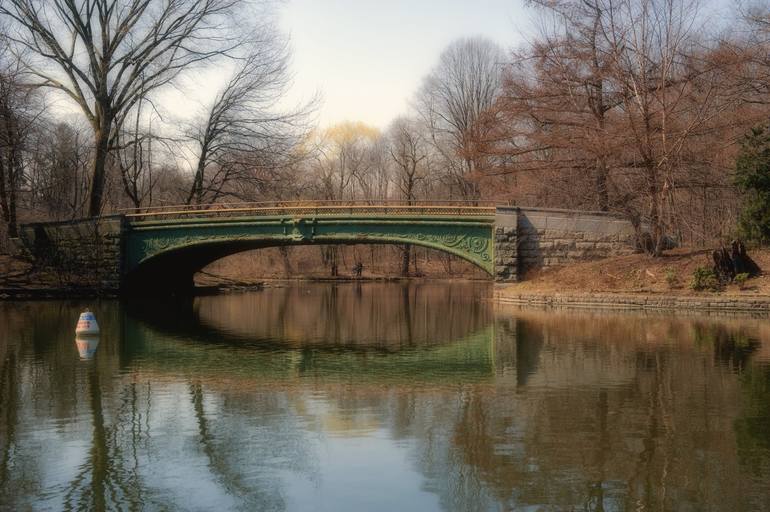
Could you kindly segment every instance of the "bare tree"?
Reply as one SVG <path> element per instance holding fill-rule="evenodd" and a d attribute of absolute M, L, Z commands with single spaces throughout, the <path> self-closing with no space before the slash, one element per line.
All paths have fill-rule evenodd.
<path fill-rule="evenodd" d="M 531 169 L 558 171 L 570 175 L 576 170 L 590 174 L 587 178 L 594 182 L 583 198 L 572 185 L 569 192 L 579 197 L 577 205 L 605 211 L 610 210 L 609 177 L 609 156 L 612 152 L 612 138 L 606 129 L 611 109 L 617 106 L 621 97 L 612 80 L 613 65 L 616 55 L 613 43 L 608 37 L 613 21 L 613 2 L 604 0 L 531 0 L 544 14 L 539 33 L 531 45 L 515 53 L 507 74 L 505 90 L 501 102 L 509 120 L 525 138 L 520 145 L 514 136 L 508 152 L 517 156 L 518 169 L 522 169 L 525 161 Z"/>
<path fill-rule="evenodd" d="M 717 45 L 709 39 L 697 0 L 532 0 L 549 14 L 548 23 L 531 46 L 516 54 L 495 112 L 499 119 L 489 138 L 496 152 L 507 157 L 495 173 L 516 176 L 518 195 L 541 205 L 578 208 L 590 207 L 623 213 L 649 232 L 644 247 L 658 256 L 672 233 L 681 239 L 685 230 L 705 240 L 705 225 L 716 227 L 708 218 L 724 219 L 730 210 L 731 187 L 729 176 L 731 150 L 737 137 L 757 117 L 741 98 L 747 82 L 735 73 L 749 68 L 735 46 Z"/>
<path fill-rule="evenodd" d="M 7 51 L 4 38 L 0 38 L 0 214 L 6 226 L 8 236 L 17 237 L 17 229 L 19 194 L 24 178 L 28 145 L 29 141 L 37 127 L 37 121 L 43 109 L 38 93 L 21 82 L 20 75 L 20 62 Z"/>
<path fill-rule="evenodd" d="M 770 104 L 770 6 L 765 2 L 757 0 L 744 5 L 742 16 L 743 20 L 742 29 L 728 39 L 728 48 L 731 53 L 740 57 L 743 65 L 739 69 L 737 78 L 744 89 L 744 100 L 749 103 L 765 105 Z"/>
<path fill-rule="evenodd" d="M 114 154 L 113 161 L 120 172 L 121 182 L 126 196 L 134 208 L 138 208 L 144 203 L 152 204 L 153 191 L 157 184 L 159 178 L 158 173 L 154 173 L 155 160 L 158 156 L 158 146 L 167 146 L 165 139 L 156 135 L 152 128 L 152 116 L 147 121 L 147 126 L 143 125 L 144 111 L 144 103 L 141 98 L 134 110 L 131 126 L 127 128 L 128 122 L 124 123 L 124 127 L 116 132 L 113 148 Z"/>
<path fill-rule="evenodd" d="M 378 130 L 362 123 L 343 122 L 326 129 L 316 137 L 315 145 L 317 149 L 313 169 L 319 180 L 319 195 L 325 200 L 361 199 L 360 189 L 356 187 L 369 172 L 373 164 L 372 151 L 379 137 Z"/>
<path fill-rule="evenodd" d="M 483 166 L 483 155 L 479 153 L 478 142 L 485 137 L 481 131 L 486 124 L 479 122 L 484 113 L 490 111 L 500 91 L 502 80 L 502 68 L 505 58 L 503 51 L 493 42 L 483 38 L 459 39 L 448 46 L 441 55 L 438 64 L 424 80 L 417 96 L 417 109 L 430 130 L 431 138 L 436 150 L 442 155 L 447 172 L 462 197 L 469 199 L 478 199 L 480 193 L 477 174 Z"/>
<path fill-rule="evenodd" d="M 393 121 L 389 129 L 390 155 L 397 168 L 397 184 L 401 199 L 406 200 L 407 204 L 412 204 L 417 198 L 417 185 L 425 179 L 425 169 L 422 163 L 428 158 L 428 150 L 426 141 L 419 129 L 415 120 L 404 117 L 400 117 Z"/>
<path fill-rule="evenodd" d="M 213 202 L 228 191 L 226 185 L 237 179 L 241 185 L 253 182 L 266 187 L 274 177 L 273 172 L 278 165 L 285 165 L 298 155 L 297 146 L 306 136 L 309 130 L 309 117 L 315 107 L 316 99 L 289 111 L 279 109 L 278 102 L 283 98 L 289 84 L 289 51 L 287 43 L 271 26 L 265 26 L 251 45 L 252 49 L 214 100 L 203 121 L 189 130 L 190 136 L 195 143 L 197 156 L 193 180 L 186 203 Z"/>
<path fill-rule="evenodd" d="M 619 2 L 617 16 L 621 20 L 622 26 L 616 25 L 611 37 L 617 52 L 614 75 L 618 86 L 624 95 L 616 131 L 623 134 L 626 149 L 621 166 L 632 176 L 628 183 L 631 191 L 641 191 L 646 203 L 643 211 L 650 226 L 651 241 L 648 248 L 652 254 L 659 255 L 664 247 L 664 237 L 671 222 L 669 205 L 676 182 L 675 174 L 683 164 L 684 151 L 695 132 L 711 116 L 718 112 L 712 109 L 715 85 L 703 80 L 697 84 L 707 90 L 697 92 L 694 76 L 690 74 L 685 56 L 696 38 L 698 0 L 643 0 L 638 2 Z"/>
<path fill-rule="evenodd" d="M 82 216 L 87 205 L 88 177 L 93 148 L 91 144 L 87 126 L 59 122 L 36 131 L 32 142 L 38 150 L 31 156 L 27 180 L 30 191 L 29 205 L 32 210 L 45 214 L 55 219 L 68 219 Z"/>
<path fill-rule="evenodd" d="M 20 121 L 19 103 L 24 101 L 19 95 L 20 87 L 12 73 L 8 73 L 6 69 L 0 69 L 0 211 L 9 236 L 13 237 L 17 236 L 17 196 L 22 176 L 23 165 L 22 158 L 23 137 L 20 128 Z"/>
<path fill-rule="evenodd" d="M 9 36 L 18 51 L 26 50 L 33 56 L 25 69 L 36 85 L 61 90 L 78 105 L 91 125 L 94 138 L 94 156 L 90 184 L 88 213 L 92 216 L 99 215 L 102 206 L 108 157 L 114 137 L 128 114 L 142 96 L 171 82 L 183 70 L 195 64 L 226 53 L 241 44 L 232 16 L 242 2 L 238 0 L 168 0 L 161 2 L 150 0 L 4 0 L 0 5 L 0 16 L 9 23 Z"/>
<path fill-rule="evenodd" d="M 313 144 L 315 149 L 313 158 L 309 163 L 309 170 L 315 179 L 314 188 L 316 197 L 327 200 L 350 200 L 367 198 L 369 189 L 367 181 L 373 175 L 372 170 L 379 161 L 374 155 L 380 135 L 378 130 L 362 123 L 342 122 L 315 134 Z M 322 261 L 329 267 L 331 276 L 337 276 L 339 271 L 339 247 L 331 245 L 321 248 Z"/>
<path fill-rule="evenodd" d="M 389 130 L 390 142 L 390 154 L 397 171 L 397 182 L 400 195 L 410 206 L 417 198 L 417 185 L 425 179 L 425 167 L 421 164 L 428 158 L 428 151 L 425 140 L 418 130 L 417 123 L 412 119 L 401 117 L 392 122 Z M 401 268 L 401 276 L 407 276 L 409 272 L 410 261 L 413 248 L 410 244 L 404 244 L 401 248 L 402 255 Z"/>

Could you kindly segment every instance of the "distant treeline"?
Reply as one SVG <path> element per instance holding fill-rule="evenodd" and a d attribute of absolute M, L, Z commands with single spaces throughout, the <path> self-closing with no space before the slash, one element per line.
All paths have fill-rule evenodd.
<path fill-rule="evenodd" d="M 523 205 L 610 211 L 650 227 L 650 253 L 659 254 L 668 236 L 690 245 L 705 245 L 734 236 L 746 195 L 757 192 L 736 175 L 736 161 L 756 153 L 756 134 L 770 119 L 770 6 L 765 2 L 742 2 L 729 19 L 711 13 L 700 0 L 530 0 L 539 28 L 522 46 L 508 51 L 483 38 L 460 39 L 448 45 L 415 93 L 411 107 L 382 131 L 353 121 L 322 129 L 313 122 L 320 99 L 287 107 L 286 93 L 290 83 L 290 44 L 274 25 L 275 5 L 269 1 L 216 0 L 163 2 L 116 0 L 50 1 L 40 10 L 35 0 L 8 0 L 0 4 L 0 204 L 4 236 L 13 236 L 20 221 L 81 217 L 133 207 L 246 200 L 331 199 L 437 199 L 496 200 Z M 190 102 L 185 112 L 170 112 L 158 94 L 185 79 L 216 67 L 228 76 L 203 104 Z M 334 268 L 338 249 L 324 249 L 324 261 Z M 409 269 L 409 251 L 404 250 L 403 268 Z M 79 114 L 55 114 L 74 107 Z"/>

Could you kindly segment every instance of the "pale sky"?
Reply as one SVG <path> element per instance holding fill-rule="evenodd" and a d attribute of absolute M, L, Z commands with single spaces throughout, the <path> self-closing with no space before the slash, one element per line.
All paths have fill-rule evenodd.
<path fill-rule="evenodd" d="M 293 53 L 294 86 L 292 96 L 309 98 L 317 90 L 323 95 L 323 101 L 318 119 L 321 126 L 347 120 L 358 120 L 382 129 L 398 115 L 407 113 L 410 101 L 424 77 L 436 63 L 441 52 L 452 40 L 462 37 L 481 35 L 493 40 L 506 49 L 518 45 L 531 23 L 532 11 L 524 7 L 522 0 L 287 0 L 281 7 L 280 27 L 290 36 Z"/>
<path fill-rule="evenodd" d="M 436 64 L 443 49 L 453 40 L 463 37 L 483 36 L 497 43 L 505 50 L 520 46 L 533 31 L 538 14 L 532 9 L 524 6 L 524 0 L 284 0 L 277 3 L 279 28 L 290 38 L 294 83 L 284 102 L 287 108 L 303 103 L 318 93 L 323 97 L 317 117 L 320 128 L 346 120 L 363 122 L 383 130 L 397 116 L 409 113 L 410 103 L 424 78 Z M 185 74 L 177 80 L 176 86 L 159 92 L 158 97 L 166 122 L 176 125 L 195 116 L 205 109 L 232 69 L 219 65 Z M 703 0 L 709 8 L 712 26 L 718 25 L 720 19 L 733 19 L 726 13 L 736 8 L 735 0 Z M 80 115 L 76 106 L 66 98 L 59 97 L 56 106 L 60 111 Z"/>

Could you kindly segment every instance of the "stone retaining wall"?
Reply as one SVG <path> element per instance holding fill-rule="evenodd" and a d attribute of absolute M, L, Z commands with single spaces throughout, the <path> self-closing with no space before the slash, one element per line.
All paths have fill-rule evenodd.
<path fill-rule="evenodd" d="M 636 231 L 628 220 L 606 213 L 537 208 L 497 207 L 495 224 L 495 280 L 499 282 L 514 281 L 525 276 L 527 271 L 537 268 L 546 268 L 584 260 L 597 259 L 633 253 L 636 246 Z"/>
<path fill-rule="evenodd" d="M 518 268 L 521 275 L 534 268 L 545 268 L 583 260 L 596 259 L 633 253 L 636 245 L 636 235 L 633 225 L 627 220 L 608 214 L 596 212 L 583 212 L 551 209 L 519 208 L 518 213 Z"/>
<path fill-rule="evenodd" d="M 759 298 L 715 295 L 711 296 L 686 296 L 598 294 L 555 294 L 551 295 L 531 293 L 519 294 L 508 292 L 499 289 L 495 291 L 495 298 L 499 303 L 556 308 L 590 308 L 594 309 L 680 311 L 684 310 L 701 311 L 746 312 L 758 313 L 763 315 L 770 314 L 770 297 Z"/>
<path fill-rule="evenodd" d="M 57 275 L 62 285 L 84 287 L 107 292 L 114 292 L 120 289 L 122 264 L 122 234 L 125 228 L 122 216 L 100 218 L 96 220 L 91 219 L 22 225 L 20 231 L 20 243 L 39 269 L 47 270 Z"/>

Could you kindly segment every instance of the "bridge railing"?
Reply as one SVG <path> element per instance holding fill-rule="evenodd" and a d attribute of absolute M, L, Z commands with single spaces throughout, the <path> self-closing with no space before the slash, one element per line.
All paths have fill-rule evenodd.
<path fill-rule="evenodd" d="M 269 202 L 249 202 L 181 205 L 170 205 L 154 207 L 125 209 L 120 212 L 133 220 L 141 220 L 228 216 L 259 216 L 306 215 L 318 216 L 339 214 L 348 215 L 408 215 L 489 216 L 495 214 L 495 204 L 491 202 L 446 201 L 276 201 Z"/>

